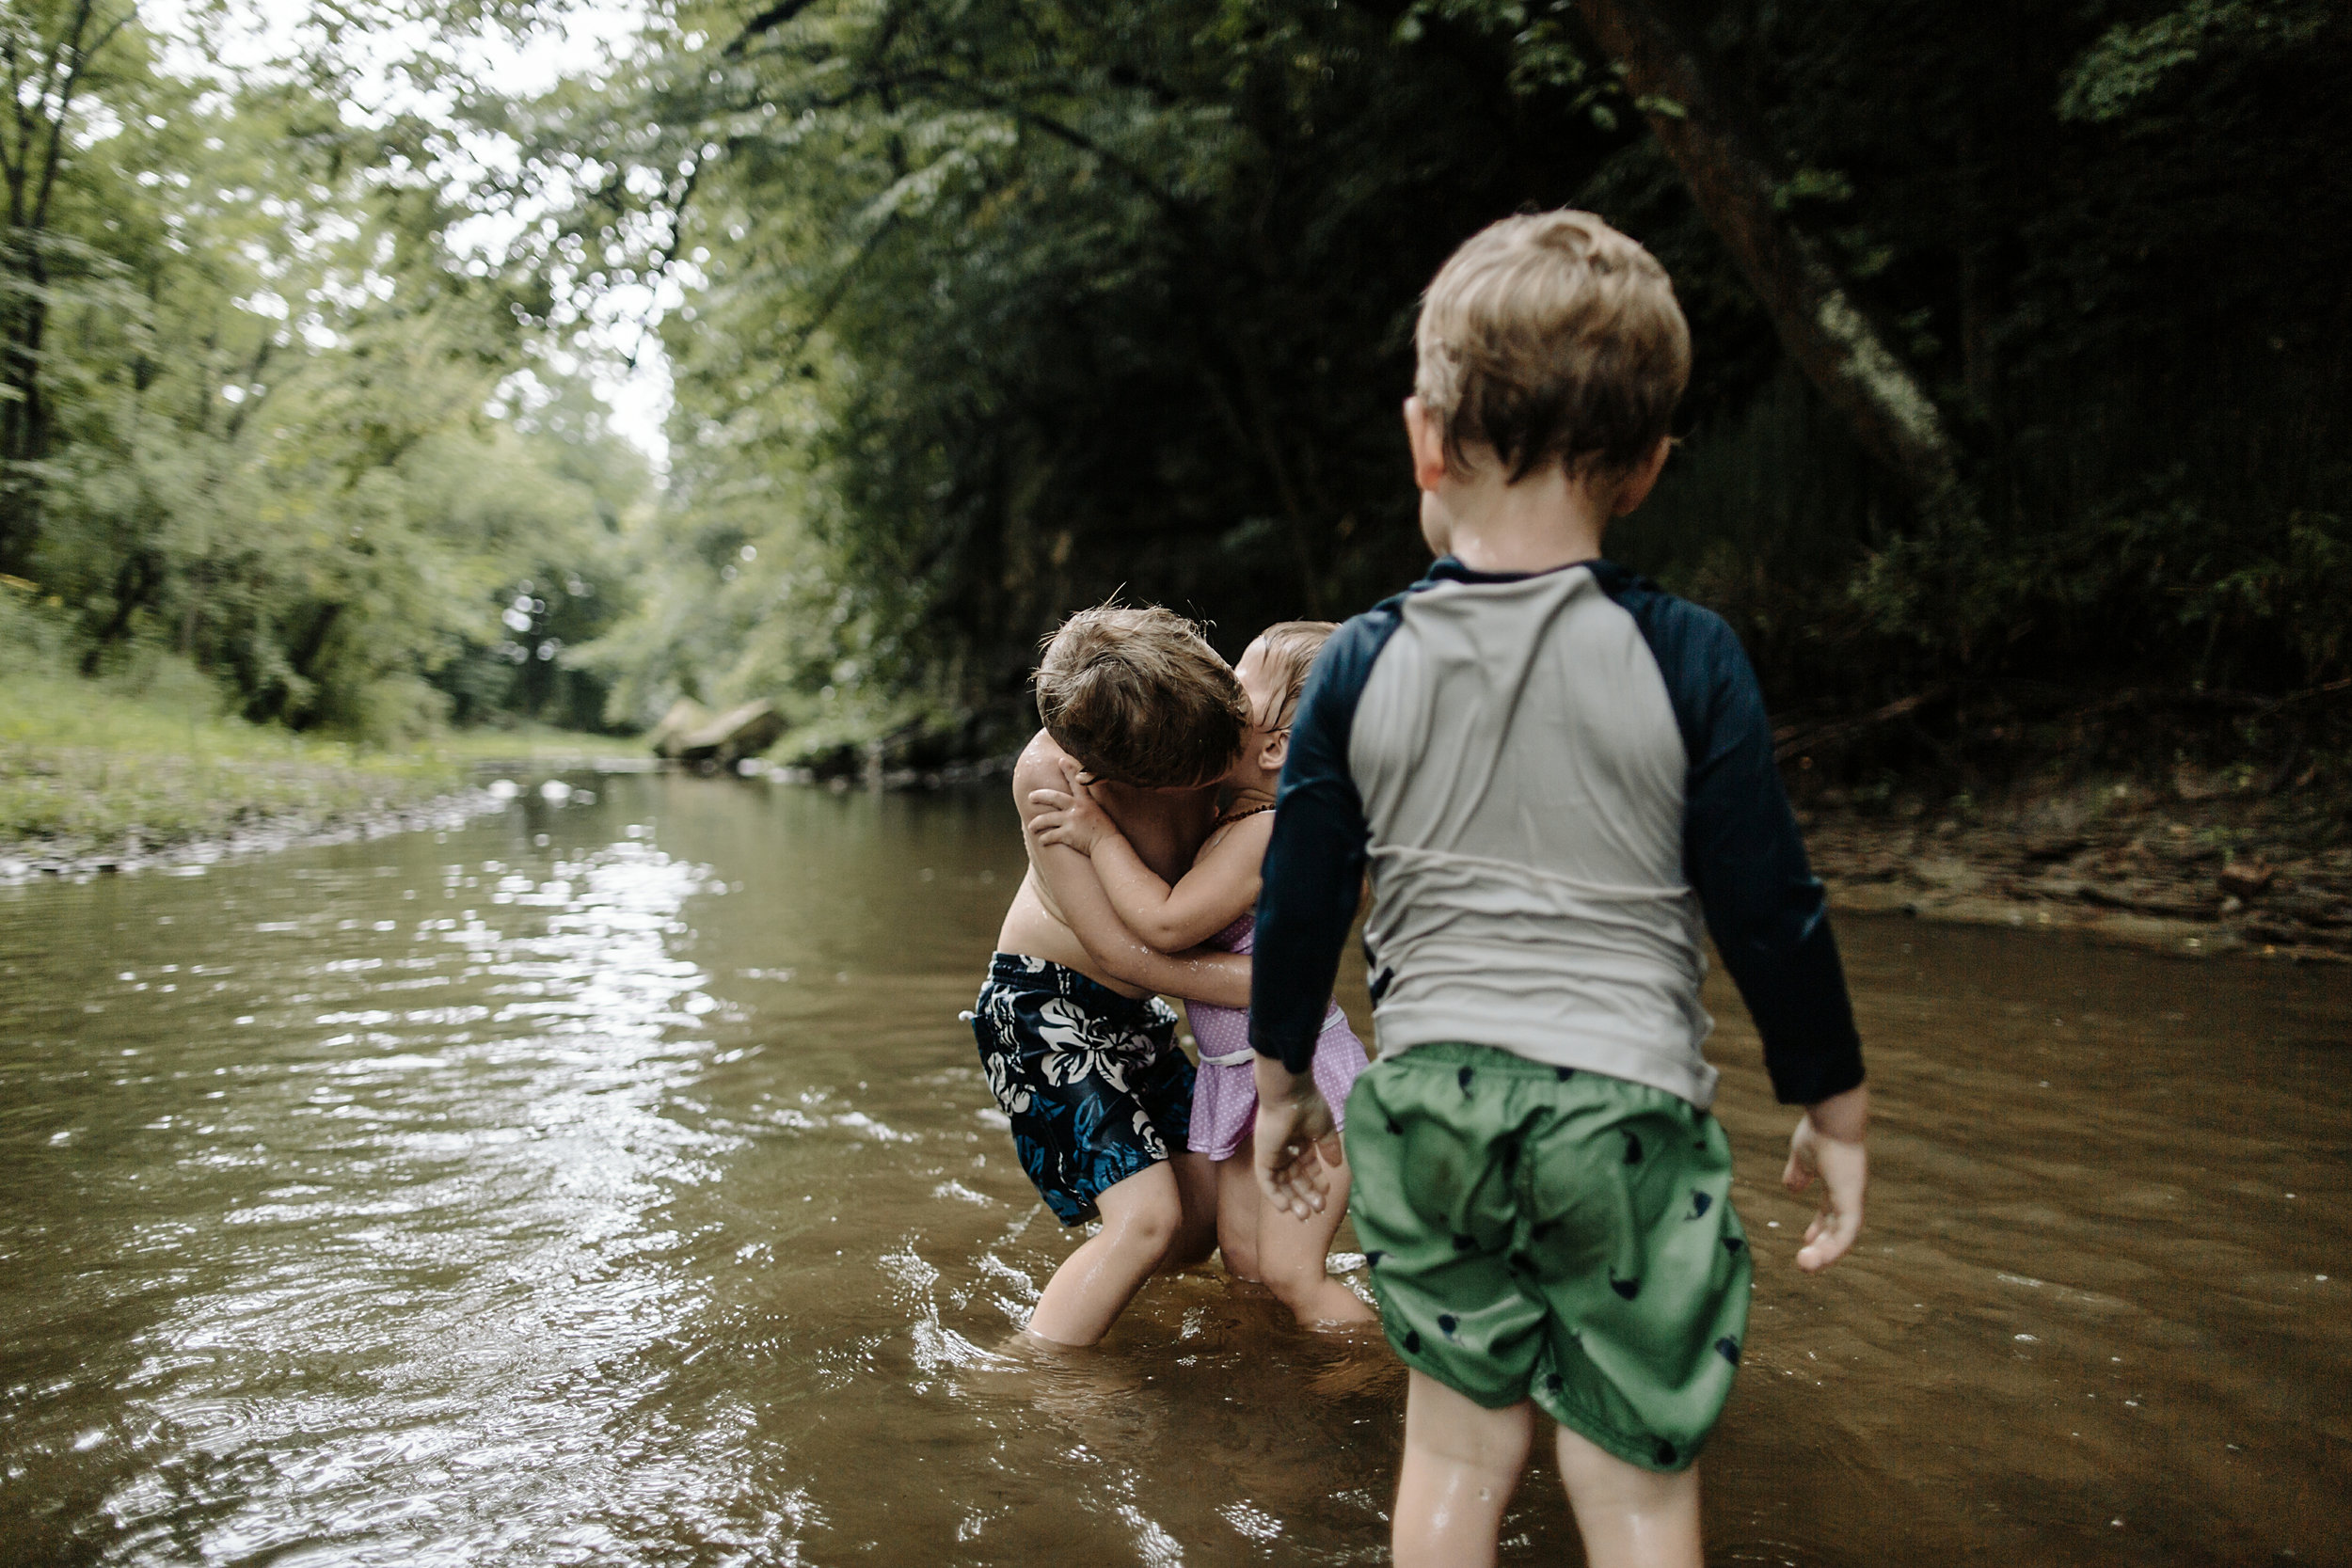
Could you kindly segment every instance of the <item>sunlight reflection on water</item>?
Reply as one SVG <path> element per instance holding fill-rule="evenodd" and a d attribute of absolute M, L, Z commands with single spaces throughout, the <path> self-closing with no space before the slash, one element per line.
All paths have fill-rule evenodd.
<path fill-rule="evenodd" d="M 537 877 L 505 872 L 483 905 L 417 920 L 404 937 L 380 941 L 385 924 L 327 919 L 345 895 L 373 892 L 368 875 L 305 877 L 310 917 L 245 925 L 238 967 L 269 967 L 283 991 L 227 1055 L 211 1042 L 188 1050 L 234 1090 L 141 1130 L 174 1134 L 169 1161 L 179 1180 L 239 1171 L 255 1186 L 217 1219 L 234 1240 L 163 1286 L 171 1298 L 125 1346 L 139 1361 L 108 1421 L 138 1457 L 97 1505 L 118 1556 L 174 1555 L 199 1518 L 203 1557 L 219 1562 L 340 1541 L 342 1560 L 489 1560 L 570 1520 L 569 1550 L 596 1547 L 594 1525 L 648 1480 L 643 1448 L 664 1449 L 662 1493 L 724 1493 L 724 1473 L 690 1478 L 726 1450 L 725 1433 L 631 1432 L 630 1409 L 658 1375 L 636 1361 L 707 1302 L 700 1280 L 662 1260 L 678 1241 L 664 1214 L 675 1187 L 707 1181 L 740 1138 L 681 1126 L 663 1107 L 710 1054 L 705 972 L 671 951 L 687 898 L 714 889 L 706 869 L 626 837 Z M 185 1211 L 125 1218 L 121 1254 L 144 1259 L 187 1256 L 208 1227 Z M 453 865 L 442 885 L 471 899 L 470 878 Z M 335 939 L 363 926 L 365 957 Z M 465 996 L 409 1005 L 428 988 Z"/>
<path fill-rule="evenodd" d="M 1375 1340 L 1298 1334 L 1264 1294 L 1208 1270 L 1153 1282 L 1100 1353 L 1061 1354 L 1010 1338 L 1072 1242 L 1023 1179 L 958 1012 L 968 1006 L 1021 854 L 1003 800 L 881 799 L 682 778 L 628 778 L 559 800 L 534 786 L 475 826 L 215 864 L 201 879 L 131 878 L 0 892 L 0 1561 L 142 1563 L 1369 1562 L 1383 1559 L 1403 1377 Z M 1947 1560 L 2140 1563 L 2261 1560 L 2342 1540 L 2352 1329 L 2328 1282 L 2352 1102 L 2342 1069 L 2352 992 L 2338 975 L 2166 962 L 2010 935 L 1854 921 L 1841 926 L 1879 1090 L 1870 1233 L 1829 1283 L 1787 1266 L 1804 1214 L 1772 1186 L 1787 1134 L 1735 1001 L 1715 988 L 1724 1101 L 1760 1272 L 1750 1355 L 1707 1465 L 1716 1560 L 1832 1564 Z M 1509 1514 L 1505 1562 L 1573 1560 L 1572 1526 L 1541 1464 Z"/>

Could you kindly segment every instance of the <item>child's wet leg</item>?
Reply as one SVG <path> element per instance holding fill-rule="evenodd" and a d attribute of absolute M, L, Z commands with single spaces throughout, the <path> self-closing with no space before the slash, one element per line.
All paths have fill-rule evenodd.
<path fill-rule="evenodd" d="M 1246 1132 L 1232 1156 L 1216 1163 L 1217 1198 L 1217 1239 L 1227 1271 L 1234 1277 L 1255 1282 L 1263 1278 L 1259 1246 L 1263 1213 L 1267 1207 L 1258 1187 L 1253 1169 L 1251 1137 Z"/>
<path fill-rule="evenodd" d="M 1181 1212 L 1179 1227 L 1158 1266 L 1159 1272 L 1178 1272 L 1204 1262 L 1217 1245 L 1221 1194 L 1216 1166 L 1204 1156 L 1187 1151 L 1174 1153 L 1167 1164 L 1176 1177 Z"/>
<path fill-rule="evenodd" d="M 1089 1345 L 1098 1342 L 1147 1277 L 1160 1265 L 1183 1226 L 1183 1208 L 1176 1174 L 1162 1162 L 1120 1181 L 1098 1196 L 1102 1228 L 1061 1263 L 1043 1290 L 1026 1329 L 1032 1335 L 1064 1345 Z"/>
<path fill-rule="evenodd" d="M 1350 1175 L 1344 1164 L 1331 1171 L 1325 1210 L 1303 1220 L 1276 1209 L 1250 1181 L 1257 1207 L 1257 1249 L 1260 1276 L 1303 1325 L 1369 1322 L 1375 1314 L 1342 1281 L 1331 1276 L 1326 1265 L 1330 1244 L 1346 1212 Z"/>
<path fill-rule="evenodd" d="M 1566 1427 L 1559 1428 L 1556 1446 L 1560 1469 L 1591 1568 L 1699 1568 L 1703 1561 L 1699 1481 L 1695 1466 L 1677 1473 L 1654 1473 L 1619 1459 Z"/>
<path fill-rule="evenodd" d="M 1392 1524 L 1393 1558 L 1397 1568 L 1481 1568 L 1495 1563 L 1502 1515 L 1523 1468 L 1532 1439 L 1533 1406 L 1524 1402 L 1502 1410 L 1489 1410 L 1417 1370 L 1410 1373 L 1406 1426 L 1406 1444 Z"/>

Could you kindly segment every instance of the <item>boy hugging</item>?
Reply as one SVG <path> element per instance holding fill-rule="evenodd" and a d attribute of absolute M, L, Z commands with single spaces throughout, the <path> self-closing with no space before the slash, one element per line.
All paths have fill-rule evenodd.
<path fill-rule="evenodd" d="M 992 1091 L 1008 1116 L 1023 1167 L 1066 1227 L 1100 1217 L 1102 1228 L 1069 1257 L 1041 1291 L 1027 1331 L 1051 1342 L 1096 1343 L 1148 1276 L 1204 1259 L 1214 1245 L 1214 1185 L 1207 1164 L 1185 1146 L 1195 1071 L 1175 1042 L 1175 1015 L 1155 991 L 1246 1005 L 1249 961 L 1231 955 L 1164 955 L 1145 945 L 1120 922 L 1084 854 L 1025 835 L 1031 863 L 1008 911 L 971 1020 Z M 1036 789 L 1066 787 L 1070 764 L 1085 770 L 1145 862 L 1170 878 L 1181 874 L 1214 826 L 1216 782 L 1241 744 L 1248 712 L 1232 673 L 1188 624 L 1166 610 L 1108 606 L 1075 616 L 1050 641 L 1035 680 L 1044 725 L 1017 759 L 1012 786 L 1025 826 L 1044 809 L 1028 799 Z"/>

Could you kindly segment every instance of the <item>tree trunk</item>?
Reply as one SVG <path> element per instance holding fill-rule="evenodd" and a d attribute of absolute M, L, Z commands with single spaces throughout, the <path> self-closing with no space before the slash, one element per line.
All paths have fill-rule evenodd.
<path fill-rule="evenodd" d="M 1972 521 L 1975 508 L 1959 478 L 1957 454 L 1936 405 L 1876 325 L 1851 297 L 1820 245 L 1774 203 L 1779 184 L 1761 138 L 1751 131 L 1736 100 L 1713 80 L 1709 65 L 1655 0 L 1578 0 L 1578 11 L 1597 45 L 1616 63 L 1661 145 L 1685 180 L 1703 216 L 1726 247 L 1765 308 L 1785 350 L 1848 423 L 1864 447 L 1908 486 L 1924 519 L 1940 522 Z"/>
<path fill-rule="evenodd" d="M 48 455 L 53 426 L 42 363 L 50 282 L 44 248 L 49 240 L 48 217 L 72 143 L 74 106 L 93 61 L 138 14 L 135 2 L 93 36 L 97 0 L 79 0 L 60 31 L 30 63 L 29 75 L 12 51 L 6 57 L 14 135 L 0 135 L 0 176 L 8 189 L 6 236 L 0 267 L 12 274 L 9 303 L 0 313 L 0 385 L 7 392 L 5 414 L 0 414 L 0 568 L 29 566 L 41 528 L 42 480 L 33 467 Z"/>

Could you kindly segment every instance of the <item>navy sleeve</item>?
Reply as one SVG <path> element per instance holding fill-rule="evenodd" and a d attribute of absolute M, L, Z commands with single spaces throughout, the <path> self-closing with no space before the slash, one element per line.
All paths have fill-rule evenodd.
<path fill-rule="evenodd" d="M 1308 1069 L 1344 946 L 1359 900 L 1369 834 L 1362 803 L 1347 762 L 1357 704 L 1376 657 L 1399 622 L 1393 607 L 1385 605 L 1347 622 L 1329 639 L 1311 672 L 1294 720 L 1257 910 L 1251 990 L 1250 1038 L 1256 1052 L 1279 1059 L 1294 1073 Z"/>
<path fill-rule="evenodd" d="M 1863 1082 L 1860 1044 L 1820 882 L 1812 875 L 1775 761 L 1770 723 L 1756 675 L 1736 635 L 1720 617 L 1614 570 L 1602 580 L 1613 597 L 1634 616 L 1664 676 L 1688 755 L 1684 872 L 1699 897 L 1710 934 L 1756 1025 L 1776 1095 L 1783 1103 L 1812 1104 Z"/>

